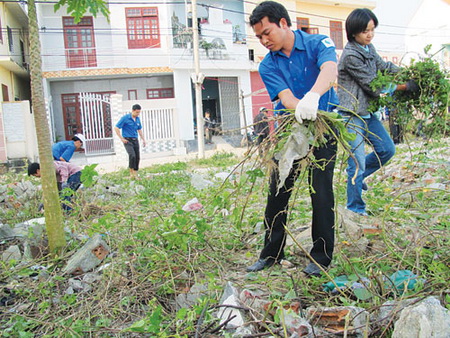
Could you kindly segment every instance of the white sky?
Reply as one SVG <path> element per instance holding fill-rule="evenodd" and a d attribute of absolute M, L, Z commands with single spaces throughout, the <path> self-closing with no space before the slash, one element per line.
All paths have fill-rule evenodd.
<path fill-rule="evenodd" d="M 376 31 L 375 37 L 373 42 L 378 51 L 382 51 L 405 52 L 405 40 L 406 28 L 413 16 L 416 12 L 420 3 L 424 0 L 377 0 L 376 8 L 373 11 L 377 17 L 379 22 L 379 25 Z"/>
<path fill-rule="evenodd" d="M 446 2 L 442 0 L 377 0 L 377 5 L 374 11 L 379 21 L 379 25 L 376 31 L 375 37 L 373 42 L 378 51 L 383 52 L 395 52 L 403 54 L 406 52 L 422 54 L 425 46 L 431 43 L 432 47 L 431 51 L 436 51 L 440 49 L 443 44 L 450 44 L 450 5 Z M 409 26 L 409 30 L 405 28 Z"/>

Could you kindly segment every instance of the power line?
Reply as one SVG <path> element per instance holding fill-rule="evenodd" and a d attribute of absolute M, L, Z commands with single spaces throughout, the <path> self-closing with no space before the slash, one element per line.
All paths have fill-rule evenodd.
<path fill-rule="evenodd" d="M 165 0 L 157 1 L 153 0 L 153 1 L 105 1 L 109 5 L 177 5 L 185 5 L 185 0 L 171 1 L 163 1 Z M 296 14 L 300 14 L 315 17 L 328 19 L 341 21 L 345 22 L 345 19 L 313 13 L 296 10 L 290 10 L 289 8 L 288 12 Z M 251 14 L 244 11 L 239 11 L 227 8 L 220 7 L 205 3 L 198 3 L 198 6 L 217 9 L 228 12 L 246 15 L 250 15 Z M 435 30 L 441 30 L 440 28 L 418 27 L 413 27 L 392 25 L 382 24 L 380 22 L 380 26 L 383 26 L 401 29 Z M 55 4 L 59 1 L 53 0 L 45 1 L 39 0 L 35 4 Z M 14 0 L 0 0 L 0 2 L 7 3 L 26 3 L 26 1 Z M 256 6 L 259 2 L 250 1 L 246 0 L 242 0 L 242 3 L 247 3 Z M 324 27 L 329 28 L 328 26 L 314 25 L 311 27 Z"/>

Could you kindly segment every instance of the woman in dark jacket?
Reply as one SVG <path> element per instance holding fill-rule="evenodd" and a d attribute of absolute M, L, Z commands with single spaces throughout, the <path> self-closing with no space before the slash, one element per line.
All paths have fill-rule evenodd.
<path fill-rule="evenodd" d="M 370 84 L 376 77 L 378 71 L 395 73 L 399 68 L 390 62 L 385 62 L 377 53 L 371 42 L 374 36 L 374 31 L 378 24 L 376 16 L 368 9 L 355 9 L 348 17 L 346 21 L 346 30 L 348 42 L 338 63 L 338 81 L 339 85 L 338 94 L 340 102 L 340 113 L 348 119 L 348 131 L 356 134 L 356 139 L 350 143 L 353 155 L 348 161 L 347 204 L 347 209 L 366 216 L 366 205 L 362 198 L 362 190 L 368 189 L 363 180 L 376 171 L 395 155 L 395 146 L 391 138 L 376 114 L 368 112 L 368 105 L 370 100 L 376 98 L 382 93 L 391 93 L 397 90 L 418 91 L 417 84 L 413 81 L 398 85 L 392 84 L 382 90 L 372 90 Z M 374 150 L 366 156 L 364 148 L 365 141 L 369 143 Z"/>

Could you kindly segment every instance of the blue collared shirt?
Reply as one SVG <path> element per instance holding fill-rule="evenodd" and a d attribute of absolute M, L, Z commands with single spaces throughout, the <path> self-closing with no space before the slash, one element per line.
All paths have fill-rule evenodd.
<path fill-rule="evenodd" d="M 69 141 L 61 141 L 57 143 L 56 143 L 52 146 L 52 150 L 53 158 L 58 161 L 61 161 L 61 157 L 67 162 L 69 162 L 73 155 L 76 149 L 76 147 L 74 143 L 75 142 L 71 140 Z"/>
<path fill-rule="evenodd" d="M 116 125 L 117 128 L 122 129 L 122 137 L 138 138 L 138 134 L 137 131 L 141 129 L 142 129 L 141 121 L 140 120 L 138 116 L 134 119 L 132 118 L 131 113 L 130 113 L 123 116 L 122 117 Z"/>
<path fill-rule="evenodd" d="M 270 52 L 264 58 L 259 67 L 259 72 L 273 102 L 279 99 L 278 94 L 282 91 L 289 88 L 297 99 L 302 99 L 305 94 L 310 91 L 315 83 L 320 72 L 320 68 L 323 63 L 330 61 L 337 62 L 337 58 L 334 44 L 330 38 L 324 35 L 308 34 L 300 30 L 294 31 L 295 37 L 294 48 L 288 58 L 282 51 Z M 335 90 L 332 88 L 319 99 L 319 109 L 327 111 L 332 111 L 339 102 Z M 276 109 L 285 109 L 280 100 L 276 106 Z"/>

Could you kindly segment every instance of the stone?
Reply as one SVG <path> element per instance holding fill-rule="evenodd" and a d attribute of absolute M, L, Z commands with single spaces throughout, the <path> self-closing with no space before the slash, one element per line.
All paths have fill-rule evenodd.
<path fill-rule="evenodd" d="M 291 309 L 285 310 L 287 309 L 282 309 L 283 313 L 282 318 L 284 319 L 284 323 L 283 327 L 285 326 L 287 331 L 290 335 L 290 337 L 313 337 L 313 330 L 311 326 L 307 320 L 301 316 Z"/>
<path fill-rule="evenodd" d="M 20 249 L 18 245 L 13 245 L 8 248 L 2 253 L 2 261 L 7 262 L 13 260 L 17 262 L 18 262 L 21 260 L 22 256 Z"/>
<path fill-rule="evenodd" d="M 80 274 L 84 273 L 93 269 L 101 263 L 105 257 L 109 254 L 110 250 L 108 246 L 100 234 L 96 234 L 89 240 L 85 244 L 85 245 L 72 256 L 63 270 L 63 274 Z"/>
<path fill-rule="evenodd" d="M 0 240 L 9 239 L 11 239 L 15 237 L 15 233 L 13 228 L 6 224 L 4 224 L 0 223 Z"/>
<path fill-rule="evenodd" d="M 180 294 L 176 297 L 176 303 L 177 309 L 184 308 L 188 308 L 191 306 L 196 304 L 199 298 L 204 297 L 202 296 L 208 295 L 208 286 L 205 284 L 195 284 L 190 288 L 189 292 Z"/>
<path fill-rule="evenodd" d="M 437 298 L 431 296 L 418 303 L 405 307 L 401 312 L 399 318 L 394 325 L 393 337 L 400 338 L 450 338 L 450 314 L 448 310 L 442 306 Z"/>
<path fill-rule="evenodd" d="M 235 338 L 239 338 L 247 336 L 250 336 L 254 334 L 253 329 L 250 327 L 241 326 L 241 327 L 236 328 L 234 332 L 232 334 L 231 332 L 231 337 Z"/>
<path fill-rule="evenodd" d="M 347 332 L 361 338 L 370 335 L 370 327 L 366 328 L 371 316 L 365 309 L 351 306 L 347 306 L 345 307 L 319 308 L 311 307 L 307 309 L 308 319 L 315 325 L 323 327 L 327 331 L 336 334 L 343 334 L 347 329 Z M 347 319 L 349 323 L 346 323 Z"/>
<path fill-rule="evenodd" d="M 210 181 L 203 178 L 200 174 L 194 173 L 193 173 L 191 177 L 191 184 L 195 189 L 200 190 L 205 189 L 209 187 L 214 185 L 214 183 Z"/>
<path fill-rule="evenodd" d="M 45 217 L 40 217 L 42 218 L 37 218 L 28 220 L 22 223 L 19 223 L 14 226 L 14 237 L 22 237 L 29 238 L 30 243 L 34 244 L 42 242 L 45 234 Z"/>
<path fill-rule="evenodd" d="M 406 299 L 398 301 L 388 301 L 382 304 L 377 311 L 373 313 L 372 320 L 380 327 L 386 327 L 390 322 L 394 322 L 398 319 L 401 312 L 405 307 L 417 302 L 416 297 L 411 299 Z"/>
<path fill-rule="evenodd" d="M 24 199 L 32 197 L 36 192 L 37 188 L 31 181 L 25 180 L 26 181 L 17 182 L 9 185 L 10 188 L 12 188 L 15 194 L 18 198 L 20 198 Z"/>
<path fill-rule="evenodd" d="M 445 191 L 446 189 L 446 184 L 440 183 L 432 183 L 427 186 L 428 189 L 437 190 L 441 190 Z"/>
<path fill-rule="evenodd" d="M 254 291 L 246 289 L 243 289 L 239 295 L 239 299 L 242 304 L 254 311 L 260 313 L 265 313 L 267 304 L 270 304 L 270 301 L 267 300 L 262 297 L 262 292 Z"/>
<path fill-rule="evenodd" d="M 145 187 L 141 185 L 136 185 L 134 188 L 136 193 L 138 193 L 138 194 L 145 191 Z"/>
<path fill-rule="evenodd" d="M 83 290 L 83 285 L 82 281 L 77 279 L 71 278 L 70 278 L 68 282 L 69 282 L 69 287 L 72 288 L 73 291 L 78 292 Z"/>
<path fill-rule="evenodd" d="M 219 180 L 224 181 L 228 179 L 228 180 L 232 180 L 234 179 L 234 175 L 230 173 L 226 172 L 215 173 L 214 177 Z"/>
<path fill-rule="evenodd" d="M 243 307 L 240 303 L 239 298 L 238 290 L 233 286 L 231 282 L 227 282 L 224 292 L 220 301 L 221 308 L 217 311 L 217 316 L 220 320 L 220 324 L 227 322 L 225 329 L 236 328 L 243 326 L 245 322 L 244 314 L 242 312 L 238 307 Z M 233 317 L 234 319 L 228 320 Z"/>
<path fill-rule="evenodd" d="M 264 222 L 260 221 L 261 222 L 256 223 L 255 228 L 254 226 L 253 234 L 256 234 L 260 233 L 264 226 Z"/>

